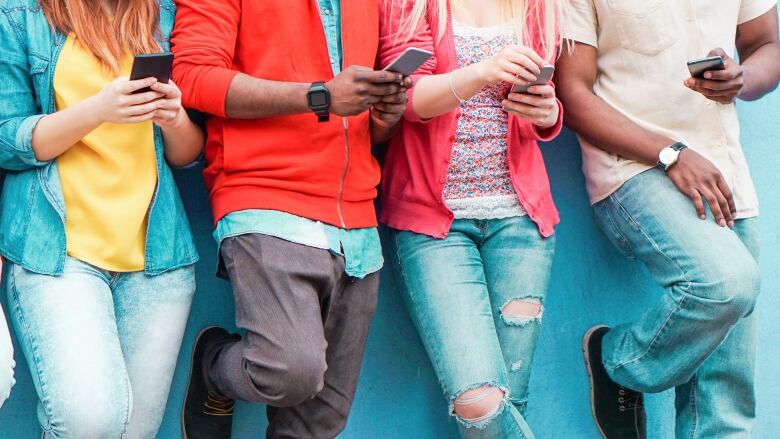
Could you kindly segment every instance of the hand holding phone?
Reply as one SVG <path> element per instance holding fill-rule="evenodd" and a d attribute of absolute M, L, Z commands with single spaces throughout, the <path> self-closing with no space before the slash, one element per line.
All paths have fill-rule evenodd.
<path fill-rule="evenodd" d="M 535 80 L 530 83 L 526 85 L 514 84 L 510 92 L 511 93 L 519 93 L 523 94 L 528 93 L 528 89 L 532 86 L 547 85 L 552 78 L 556 68 L 552 65 L 544 65 L 541 69 L 540 73 Z"/>
<path fill-rule="evenodd" d="M 699 93 L 709 100 L 722 104 L 732 104 L 739 96 L 745 86 L 742 66 L 722 49 L 718 48 L 711 51 L 706 58 L 688 63 L 692 76 L 684 81 L 684 85 L 693 91 Z"/>

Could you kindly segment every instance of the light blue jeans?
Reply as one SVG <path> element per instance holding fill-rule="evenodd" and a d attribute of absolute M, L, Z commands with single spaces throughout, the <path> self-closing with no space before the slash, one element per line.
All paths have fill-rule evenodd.
<path fill-rule="evenodd" d="M 405 303 L 430 358 L 453 415 L 455 399 L 466 391 L 487 385 L 501 388 L 507 396 L 497 412 L 478 423 L 456 417 L 463 438 L 534 438 L 523 416 L 528 397 L 528 385 L 535 346 L 543 314 L 543 305 L 536 316 L 509 316 L 502 312 L 505 306 L 514 301 L 543 304 L 547 292 L 555 244 L 555 238 L 544 239 L 540 236 L 534 223 L 526 216 L 498 220 L 455 220 L 446 239 L 438 239 L 410 232 L 396 231 L 392 234 L 396 259 L 394 264 Z"/>
<path fill-rule="evenodd" d="M 15 361 L 13 355 L 13 347 L 5 316 L 1 308 L 0 311 L 0 409 L 11 393 L 11 389 L 15 383 L 14 374 Z"/>
<path fill-rule="evenodd" d="M 110 273 L 69 257 L 61 277 L 36 274 L 9 263 L 7 289 L 10 317 L 28 363 L 39 398 L 38 417 L 47 438 L 99 439 L 138 438 L 154 438 L 161 423 L 195 287 L 194 270 L 191 266 L 153 277 L 140 273 Z"/>
<path fill-rule="evenodd" d="M 709 439 L 750 438 L 755 414 L 754 378 L 756 339 L 756 315 L 753 311 L 760 289 L 760 277 L 757 263 L 759 242 L 756 218 L 738 220 L 733 229 L 719 227 L 710 217 L 704 222 L 697 217 L 692 202 L 679 191 L 662 171 L 653 169 L 632 178 L 612 195 L 594 206 L 597 220 L 611 241 L 630 258 L 637 258 L 645 264 L 654 278 L 665 288 L 665 293 L 652 308 L 646 310 L 639 320 L 615 327 L 603 338 L 604 364 L 611 377 L 621 385 L 638 391 L 651 393 L 676 388 L 676 437 L 689 439 Z"/>

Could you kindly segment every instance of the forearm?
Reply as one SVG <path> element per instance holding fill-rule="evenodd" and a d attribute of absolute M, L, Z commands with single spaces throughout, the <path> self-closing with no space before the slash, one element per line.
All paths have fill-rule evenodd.
<path fill-rule="evenodd" d="M 46 116 L 39 121 L 32 134 L 32 146 L 37 160 L 43 162 L 55 159 L 102 124 L 94 109 L 91 99 L 87 99 L 68 108 Z"/>
<path fill-rule="evenodd" d="M 271 81 L 256 78 L 243 74 L 237 74 L 231 83 L 228 92 L 226 102 L 226 113 L 229 118 L 238 119 L 254 119 L 306 113 L 310 112 L 307 99 L 307 94 L 310 88 L 310 84 L 304 83 L 294 83 Z"/>
<path fill-rule="evenodd" d="M 741 100 L 750 101 L 759 99 L 775 89 L 776 89 L 780 80 L 780 45 L 774 42 L 765 44 L 757 50 L 749 57 L 742 62 L 744 81 L 744 86 L 738 96 Z"/>
<path fill-rule="evenodd" d="M 558 92 L 567 108 L 566 125 L 588 140 L 606 151 L 624 158 L 652 165 L 657 163 L 660 151 L 675 142 L 673 140 L 646 130 L 630 120 L 588 89 L 573 90 L 564 86 L 562 81 L 559 85 Z"/>
<path fill-rule="evenodd" d="M 487 84 L 479 72 L 480 64 L 474 64 L 445 74 L 426 76 L 419 79 L 414 91 L 413 110 L 422 119 L 428 119 L 448 113 L 458 107 L 460 102 L 453 92 L 453 88 L 461 99 L 469 99 L 481 91 Z M 452 88 L 449 80 L 452 79 Z"/>
<path fill-rule="evenodd" d="M 162 130 L 165 146 L 165 155 L 166 159 L 171 166 L 178 167 L 188 165 L 197 159 L 203 149 L 205 138 L 203 131 L 185 115 L 180 123 Z"/>

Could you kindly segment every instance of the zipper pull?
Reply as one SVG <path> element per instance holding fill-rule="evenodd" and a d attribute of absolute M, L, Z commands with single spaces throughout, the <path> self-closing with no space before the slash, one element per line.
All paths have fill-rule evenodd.
<path fill-rule="evenodd" d="M 349 126 L 349 122 L 347 117 L 343 117 L 342 119 L 343 123 L 343 126 L 345 130 L 348 130 Z"/>

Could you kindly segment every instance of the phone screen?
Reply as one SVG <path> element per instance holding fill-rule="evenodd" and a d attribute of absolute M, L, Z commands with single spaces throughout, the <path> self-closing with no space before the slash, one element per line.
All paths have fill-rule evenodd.
<path fill-rule="evenodd" d="M 130 76 L 130 80 L 137 80 L 151 77 L 155 77 L 159 83 L 168 83 L 171 79 L 173 59 L 173 54 L 169 53 L 159 53 L 157 54 L 144 54 L 135 56 Z M 137 91 L 134 93 L 142 93 L 150 90 L 148 87 Z"/>

